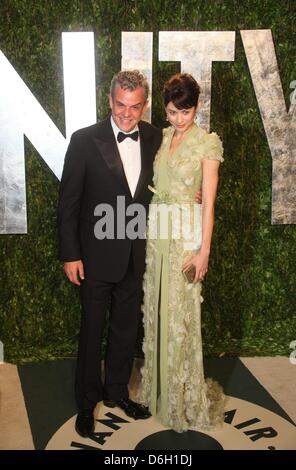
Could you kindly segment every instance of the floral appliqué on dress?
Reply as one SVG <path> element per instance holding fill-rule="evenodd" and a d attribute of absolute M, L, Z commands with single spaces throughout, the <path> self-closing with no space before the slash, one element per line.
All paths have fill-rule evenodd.
<path fill-rule="evenodd" d="M 223 425 L 225 397 L 222 389 L 214 380 L 204 379 L 201 330 L 201 283 L 187 284 L 182 275 L 182 267 L 185 260 L 196 254 L 201 242 L 201 215 L 198 226 L 194 228 L 196 237 L 194 248 L 184 238 L 174 239 L 171 235 L 165 240 L 147 237 L 146 262 L 146 271 L 144 277 L 144 338 L 143 349 L 145 356 L 145 364 L 141 371 L 142 378 L 137 400 L 149 407 L 152 415 L 157 416 L 162 423 L 178 432 L 197 429 L 211 430 Z M 188 204 L 190 215 L 196 205 L 194 201 L 196 191 L 201 188 L 202 176 L 202 159 L 213 159 L 222 161 L 223 150 L 220 138 L 214 133 L 209 134 L 195 125 L 170 158 L 168 149 L 175 129 L 169 128 L 164 130 L 162 145 L 156 156 L 154 164 L 154 193 L 151 204 Z M 152 213 L 149 213 L 147 233 L 152 222 Z M 176 221 L 172 215 L 171 224 L 175 229 Z M 189 216 L 186 223 L 191 224 Z"/>

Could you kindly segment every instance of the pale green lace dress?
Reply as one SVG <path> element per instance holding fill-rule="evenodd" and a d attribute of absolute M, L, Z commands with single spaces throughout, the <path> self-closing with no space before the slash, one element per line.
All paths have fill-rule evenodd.
<path fill-rule="evenodd" d="M 223 420 L 224 395 L 220 386 L 211 379 L 204 380 L 201 331 L 201 283 L 189 284 L 185 281 L 181 273 L 184 260 L 197 252 L 201 242 L 201 205 L 194 203 L 195 192 L 201 188 L 202 174 L 202 159 L 214 159 L 223 161 L 222 155 L 223 151 L 221 142 L 216 133 L 209 134 L 195 125 L 169 158 L 169 150 L 174 128 L 164 129 L 162 144 L 154 163 L 154 194 L 150 207 L 147 231 L 147 239 L 146 272 L 144 276 L 144 303 L 143 308 L 145 333 L 143 347 L 145 358 L 138 398 L 139 402 L 148 406 L 153 416 L 157 416 L 162 423 L 178 432 L 194 429 L 212 430 L 222 424 Z M 161 211 L 155 211 L 160 207 L 170 207 L 168 236 L 164 237 L 159 222 Z M 155 223 L 157 228 L 155 236 Z"/>

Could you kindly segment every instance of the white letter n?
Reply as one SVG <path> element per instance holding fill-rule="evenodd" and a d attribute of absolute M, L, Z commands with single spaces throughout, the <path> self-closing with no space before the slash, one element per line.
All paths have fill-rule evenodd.
<path fill-rule="evenodd" d="M 95 77 L 94 54 L 94 42 L 93 33 L 83 33 L 63 33 L 62 37 L 63 47 L 63 62 L 65 105 L 66 139 L 60 132 L 2 52 L 0 50 L 0 75 L 1 79 L 0 94 L 0 233 L 27 233 L 25 168 L 24 161 L 24 136 L 25 134 L 59 180 L 62 172 L 65 151 L 73 131 L 96 122 Z"/>

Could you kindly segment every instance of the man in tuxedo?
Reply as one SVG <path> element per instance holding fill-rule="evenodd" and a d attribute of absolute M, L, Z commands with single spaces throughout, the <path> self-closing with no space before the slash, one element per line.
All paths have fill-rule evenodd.
<path fill-rule="evenodd" d="M 64 262 L 64 270 L 70 281 L 80 287 L 82 313 L 75 387 L 78 412 L 75 428 L 82 437 L 88 437 L 94 430 L 94 410 L 97 403 L 103 400 L 106 406 L 121 408 L 130 417 L 137 419 L 147 419 L 150 415 L 147 409 L 129 399 L 128 386 L 131 371 L 141 309 L 142 291 L 142 280 L 145 267 L 145 238 L 140 236 L 134 239 L 127 236 L 125 229 L 132 217 L 123 215 L 123 200 L 127 213 L 131 204 L 140 204 L 147 213 L 152 194 L 147 187 L 152 183 L 154 158 L 161 142 L 161 131 L 150 124 L 140 120 L 148 104 L 148 82 L 139 71 L 122 71 L 113 77 L 109 97 L 111 117 L 99 123 L 73 133 L 66 155 L 60 189 L 58 213 L 60 259 Z M 114 233 L 103 238 L 95 228 L 105 214 L 103 209 L 107 204 L 114 212 Z M 101 348 L 106 316 L 108 309 L 110 313 L 105 360 L 105 381 L 101 380 Z M 125 221 L 123 231 L 118 218 Z"/>

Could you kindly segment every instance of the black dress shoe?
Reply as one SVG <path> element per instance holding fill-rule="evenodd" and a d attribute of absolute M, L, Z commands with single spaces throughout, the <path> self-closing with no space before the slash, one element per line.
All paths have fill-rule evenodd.
<path fill-rule="evenodd" d="M 104 405 L 111 408 L 118 407 L 124 411 L 126 415 L 136 420 L 141 419 L 146 419 L 150 417 L 151 415 L 147 408 L 142 405 L 139 404 L 134 402 L 128 398 L 124 399 L 116 400 L 104 400 Z"/>
<path fill-rule="evenodd" d="M 93 416 L 94 410 L 92 409 L 88 410 L 80 410 L 78 413 L 75 424 L 75 429 L 78 434 L 82 437 L 87 437 L 91 435 L 94 431 L 94 414 Z"/>

